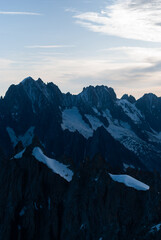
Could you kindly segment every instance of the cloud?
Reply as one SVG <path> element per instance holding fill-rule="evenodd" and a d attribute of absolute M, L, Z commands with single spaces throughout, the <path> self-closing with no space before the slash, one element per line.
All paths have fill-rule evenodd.
<path fill-rule="evenodd" d="M 80 14 L 80 12 L 74 8 L 67 8 L 66 7 L 65 12 L 75 13 L 76 14 Z"/>
<path fill-rule="evenodd" d="M 138 73 L 145 73 L 143 74 L 149 73 L 154 74 L 152 73 L 157 73 L 157 72 L 161 73 L 161 61 L 160 61 L 153 63 L 151 66 L 143 68 L 143 67 L 139 69 L 139 68 L 137 69 L 133 69 L 133 72 Z"/>
<path fill-rule="evenodd" d="M 102 53 L 106 53 L 112 62 L 113 59 L 115 63 L 116 62 L 120 61 L 121 62 L 123 61 L 129 63 L 134 63 L 134 62 L 143 64 L 144 63 L 149 64 L 147 63 L 152 64 L 153 62 L 160 61 L 161 59 L 161 48 L 152 48 L 136 47 L 129 47 L 123 46 L 125 47 L 114 47 L 112 48 L 100 49 L 101 54 Z"/>
<path fill-rule="evenodd" d="M 0 15 L 29 15 L 38 16 L 43 15 L 41 13 L 29 12 L 14 12 L 4 11 L 0 11 Z"/>
<path fill-rule="evenodd" d="M 8 69 L 11 65 L 15 63 L 15 61 L 8 59 L 0 58 L 0 71 L 5 70 L 3 69 Z"/>
<path fill-rule="evenodd" d="M 117 92 L 120 97 L 125 91 L 128 93 L 133 94 L 137 97 L 141 96 L 145 91 L 150 92 L 152 91 L 157 94 L 161 96 L 161 89 L 159 81 L 160 80 L 161 72 L 160 63 L 161 65 L 161 48 L 155 48 L 127 47 L 118 47 L 106 49 L 106 54 L 99 57 L 91 57 L 78 58 L 70 56 L 71 57 L 66 58 L 63 56 L 58 57 L 48 56 L 44 57 L 42 61 L 39 60 L 32 64 L 32 73 L 35 78 L 41 77 L 45 80 L 49 81 L 53 81 L 60 87 L 63 92 L 69 91 L 73 93 L 79 93 L 84 86 L 93 85 L 98 85 L 102 84 L 116 88 Z"/>
<path fill-rule="evenodd" d="M 124 0 L 126 1 L 119 0 L 115 0 L 112 4 L 108 5 L 105 9 L 103 9 L 99 12 L 86 12 L 72 16 L 76 19 L 76 22 L 82 26 L 87 28 L 91 31 L 119 37 L 138 40 L 154 42 L 161 42 L 161 28 L 160 24 L 161 8 L 161 0 L 155 0 L 153 1 L 149 0 L 143 1 L 145 0 Z"/>
<path fill-rule="evenodd" d="M 73 93 L 79 93 L 84 86 L 93 85 L 101 85 L 103 84 L 114 88 L 119 97 L 125 93 L 133 94 L 138 98 L 146 92 L 153 92 L 161 96 L 161 86 L 160 82 L 161 70 L 161 48 L 155 48 L 127 47 L 115 47 L 117 48 L 102 49 L 101 56 L 89 57 L 76 57 L 72 55 L 67 57 L 63 55 L 55 55 L 45 54 L 42 58 L 42 54 L 29 54 L 22 58 L 18 57 L 18 61 L 15 63 L 10 60 L 4 59 L 0 60 L 0 78 L 1 92 L 5 92 L 10 84 L 17 83 L 27 76 L 31 75 L 32 77 L 36 79 L 40 77 L 45 81 L 49 82 L 51 81 L 58 85 L 63 92 L 69 91 Z"/>
<path fill-rule="evenodd" d="M 76 46 L 73 45 L 35 45 L 31 46 L 25 46 L 26 48 L 30 48 L 35 49 L 33 48 L 44 49 L 49 49 L 54 48 L 52 49 L 61 48 L 72 48 Z"/>

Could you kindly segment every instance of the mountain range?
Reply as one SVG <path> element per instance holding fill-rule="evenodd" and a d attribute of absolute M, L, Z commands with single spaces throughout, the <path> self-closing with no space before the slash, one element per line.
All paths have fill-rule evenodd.
<path fill-rule="evenodd" d="M 107 86 L 85 87 L 82 92 L 76 95 L 62 93 L 58 87 L 52 83 L 45 84 L 41 79 L 35 81 L 29 76 L 17 85 L 11 85 L 5 95 L 0 100 L 0 219 L 0 239 L 35 239 L 58 239 L 73 240 L 77 239 L 98 240 L 104 240 L 108 239 L 115 240 L 132 239 L 141 240 L 160 239 L 161 235 L 160 229 L 161 225 L 161 180 L 160 176 L 161 170 L 161 98 L 151 93 L 145 95 L 137 100 L 133 96 L 123 95 L 121 99 L 118 99 L 113 89 Z"/>
<path fill-rule="evenodd" d="M 124 165 L 131 165 L 137 168 L 145 168 L 149 170 L 154 170 L 161 171 L 161 99 L 153 94 L 146 94 L 141 98 L 137 100 L 133 97 L 125 94 L 121 99 L 117 99 L 116 95 L 113 89 L 105 86 L 90 86 L 86 88 L 78 95 L 66 94 L 62 93 L 57 86 L 52 83 L 45 84 L 40 78 L 35 82 L 30 76 L 17 85 L 11 85 L 3 98 L 0 99 L 0 146 L 6 156 L 13 154 L 14 148 L 20 140 L 25 148 L 32 143 L 33 136 L 36 136 L 44 147 L 49 156 L 59 159 L 60 158 L 72 159 L 74 165 L 79 165 L 87 157 L 92 158 L 97 154 L 101 154 L 109 164 L 115 167 L 118 166 L 124 168 Z"/>

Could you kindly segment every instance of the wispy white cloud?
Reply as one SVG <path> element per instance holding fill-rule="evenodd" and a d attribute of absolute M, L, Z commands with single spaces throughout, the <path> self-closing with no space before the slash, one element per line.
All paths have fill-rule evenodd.
<path fill-rule="evenodd" d="M 77 14 L 80 14 L 80 12 L 74 8 L 67 8 L 66 7 L 65 12 L 69 12 Z"/>
<path fill-rule="evenodd" d="M 103 9 L 99 12 L 86 12 L 73 16 L 76 20 L 77 23 L 87 28 L 92 31 L 124 38 L 140 40 L 146 41 L 157 42 L 161 42 L 161 18 L 160 20 L 161 12 L 161 0 L 146 1 L 142 0 L 115 0 L 112 4 L 108 5 L 105 9 Z"/>
<path fill-rule="evenodd" d="M 10 11 L 12 12 L 8 11 L 0 11 L 0 15 L 29 15 L 38 16 L 43 15 L 41 13 L 29 12 L 14 12 Z"/>
<path fill-rule="evenodd" d="M 35 45 L 31 46 L 25 46 L 26 48 L 30 48 L 35 49 L 33 48 L 44 49 L 49 49 L 54 48 L 52 49 L 61 48 L 72 48 L 76 46 L 73 45 Z"/>

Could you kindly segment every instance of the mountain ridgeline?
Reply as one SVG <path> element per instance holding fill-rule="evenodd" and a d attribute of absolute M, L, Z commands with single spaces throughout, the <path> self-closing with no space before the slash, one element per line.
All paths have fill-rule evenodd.
<path fill-rule="evenodd" d="M 4 98 L 0 99 L 0 146 L 7 157 L 13 154 L 15 147 L 20 140 L 25 147 L 32 143 L 33 138 L 37 137 L 43 146 L 48 155 L 58 159 L 62 158 L 71 159 L 75 166 L 79 166 L 82 161 L 88 157 L 92 159 L 96 154 L 100 154 L 112 167 L 124 167 L 124 164 L 128 164 L 138 168 L 161 171 L 161 99 L 153 94 L 146 94 L 137 101 L 132 96 L 124 95 L 121 99 L 117 99 L 116 95 L 113 89 L 105 86 L 90 86 L 86 88 L 78 95 L 73 95 L 69 93 L 63 94 L 55 84 L 51 83 L 45 84 L 40 78 L 36 81 L 29 77 L 17 85 L 10 86 Z"/>
<path fill-rule="evenodd" d="M 11 85 L 3 98 L 0 99 L 0 223 L 0 239 L 11 240 L 77 240 L 129 240 L 133 239 L 142 240 L 161 239 L 161 150 L 161 99 L 153 94 L 146 94 L 138 100 L 126 94 L 119 100 L 113 89 L 105 86 L 87 87 L 78 95 L 66 94 L 62 93 L 57 86 L 52 83 L 45 84 L 40 78 L 36 81 L 29 77 L 24 80 L 17 85 Z"/>

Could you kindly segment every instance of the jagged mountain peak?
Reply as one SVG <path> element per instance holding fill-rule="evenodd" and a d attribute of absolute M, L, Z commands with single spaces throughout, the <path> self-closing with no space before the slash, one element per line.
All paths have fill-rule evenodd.
<path fill-rule="evenodd" d="M 35 81 L 30 75 L 29 77 L 27 77 L 20 82 L 20 84 L 24 84 Z"/>
<path fill-rule="evenodd" d="M 43 84 L 45 87 L 45 84 L 41 79 L 35 80 L 31 77 L 30 76 L 28 77 L 23 80 L 18 84 L 14 85 L 16 84 L 12 84 L 8 89 L 5 95 L 5 98 L 8 98 L 10 95 L 15 94 L 15 95 L 24 90 L 28 91 L 29 89 L 33 89 L 37 86 L 38 88 L 38 85 Z"/>
<path fill-rule="evenodd" d="M 85 93 L 89 94 L 87 93 L 103 94 L 107 94 L 112 95 L 110 96 L 114 99 L 116 99 L 116 95 L 113 89 L 113 88 L 105 86 L 106 85 L 99 85 L 95 86 L 89 85 L 91 86 L 85 87 L 84 86 L 83 90 L 81 94 L 84 94 L 82 93 L 87 94 Z"/>
<path fill-rule="evenodd" d="M 142 96 L 144 97 L 153 98 L 157 98 L 157 96 L 153 93 L 146 93 Z"/>
<path fill-rule="evenodd" d="M 39 79 L 35 80 L 31 77 L 28 77 L 26 78 L 17 85 L 23 86 L 24 89 L 28 90 L 28 88 L 46 88 L 46 84 L 41 80 L 43 79 L 37 78 Z"/>
<path fill-rule="evenodd" d="M 100 86 L 91 86 L 84 88 L 83 89 L 83 90 L 79 95 L 84 102 L 88 102 L 88 104 L 95 106 L 99 108 L 103 107 L 104 108 L 112 104 L 116 99 L 116 95 L 113 89 L 112 88 L 108 88 L 107 86 L 102 85 Z"/>
<path fill-rule="evenodd" d="M 12 85 L 9 89 L 2 104 L 0 105 L 1 135 L 5 134 L 6 138 L 1 140 L 1 145 L 5 147 L 9 144 L 12 151 L 12 133 L 15 133 L 16 139 L 20 139 L 34 126 L 34 132 L 39 138 L 46 148 L 48 153 L 54 156 L 61 156 L 65 153 L 70 159 L 71 155 L 75 161 L 80 162 L 85 153 L 83 151 L 87 152 L 86 147 L 87 141 L 91 138 L 98 147 L 91 147 L 92 153 L 96 153 L 95 149 L 101 152 L 101 144 L 104 146 L 103 136 L 108 132 L 111 136 L 125 146 L 129 150 L 134 152 L 144 162 L 144 158 L 149 160 L 148 168 L 152 168 L 152 161 L 148 159 L 155 155 L 157 163 L 154 165 L 160 167 L 160 157 L 157 151 L 161 149 L 160 131 L 161 131 L 160 121 L 161 117 L 160 110 L 160 99 L 155 96 L 156 100 L 151 109 L 144 104 L 144 100 L 145 96 L 136 101 L 133 96 L 124 95 L 121 99 L 117 99 L 113 89 L 104 85 L 98 86 L 91 86 L 84 88 L 82 92 L 76 96 L 69 93 L 63 94 L 54 83 L 44 83 L 41 79 L 35 80 L 29 76 L 24 81 L 17 85 Z M 103 134 L 98 137 L 101 140 L 97 142 L 97 137 L 94 133 L 101 127 Z M 78 139 L 83 146 L 82 155 L 74 152 L 79 152 L 79 148 Z M 76 150 L 71 150 L 73 146 L 73 142 Z M 104 156 L 108 158 L 107 150 Z M 10 129 L 9 134 L 7 129 Z M 77 139 L 76 144 L 74 139 Z M 147 148 L 147 143 L 150 144 Z"/>
<path fill-rule="evenodd" d="M 155 111 L 156 108 L 160 108 L 161 104 L 161 98 L 157 97 L 155 94 L 151 93 L 147 93 L 143 95 L 143 98 L 142 96 L 139 100 L 138 98 L 137 105 L 137 106 L 144 109 L 146 108 L 149 112 L 149 115 L 153 109 Z"/>
<path fill-rule="evenodd" d="M 133 95 L 124 94 L 121 98 L 121 99 L 125 99 L 131 103 L 135 103 L 136 101 L 135 97 L 131 96 Z"/>
<path fill-rule="evenodd" d="M 151 102 L 156 100 L 157 99 L 159 98 L 154 94 L 152 93 L 146 93 L 146 95 L 145 93 L 141 99 L 145 99 L 143 100 Z"/>
<path fill-rule="evenodd" d="M 40 78 L 39 78 L 36 80 L 35 81 L 32 77 L 28 77 L 26 78 L 17 85 L 23 86 L 23 87 L 27 92 L 30 89 L 38 89 L 38 91 L 40 90 L 44 95 L 48 95 L 49 93 L 47 92 L 57 92 L 61 93 L 61 92 L 57 85 L 56 85 L 52 82 L 47 83 L 47 84 Z"/>
<path fill-rule="evenodd" d="M 22 100 L 27 99 L 33 103 L 31 104 L 39 104 L 40 100 L 42 102 L 47 102 L 45 101 L 51 102 L 51 98 L 60 98 L 61 92 L 57 86 L 53 83 L 46 83 L 41 80 L 43 79 L 37 78 L 39 79 L 35 80 L 31 77 L 27 77 L 17 85 L 11 85 L 6 93 L 5 98 L 6 99 L 15 99 L 16 102 L 23 98 L 24 99 Z"/>

